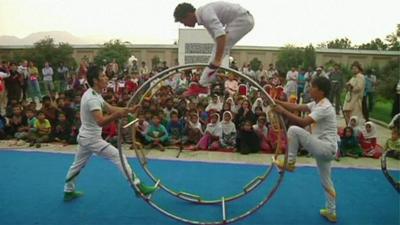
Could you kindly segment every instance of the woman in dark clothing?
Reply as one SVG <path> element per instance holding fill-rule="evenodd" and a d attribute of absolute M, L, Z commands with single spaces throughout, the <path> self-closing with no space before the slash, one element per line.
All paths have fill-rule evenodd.
<path fill-rule="evenodd" d="M 235 118 L 235 122 L 236 128 L 241 128 L 244 122 L 244 121 L 248 121 L 252 124 L 255 124 L 256 119 L 255 115 L 252 110 L 250 103 L 250 101 L 246 100 L 244 100 L 241 105 L 240 109 L 239 109 L 237 114 Z"/>
<path fill-rule="evenodd" d="M 261 148 L 260 145 L 260 141 L 259 137 L 253 129 L 252 125 L 252 121 L 247 120 L 243 122 L 243 125 L 239 132 L 239 134 L 237 138 L 237 147 L 238 151 L 242 154 L 246 154 L 259 152 Z"/>

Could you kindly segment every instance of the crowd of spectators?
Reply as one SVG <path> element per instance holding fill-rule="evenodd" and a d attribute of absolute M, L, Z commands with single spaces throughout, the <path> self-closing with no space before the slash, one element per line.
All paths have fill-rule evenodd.
<path fill-rule="evenodd" d="M 232 73 L 221 72 L 218 80 L 213 86 L 210 94 L 191 97 L 182 95 L 192 83 L 198 81 L 202 68 L 197 68 L 178 72 L 161 82 L 148 84 L 151 91 L 143 99 L 140 111 L 137 116 L 139 120 L 134 126 L 122 129 L 122 141 L 134 148 L 157 148 L 163 151 L 172 147 L 181 147 L 192 150 L 235 151 L 245 154 L 257 152 L 274 153 L 278 145 L 285 152 L 287 141 L 285 135 L 280 129 L 269 109 L 268 102 L 259 89 Z M 0 67 L 0 138 L 5 139 L 14 139 L 14 144 L 40 147 L 44 142 L 58 142 L 65 145 L 75 144 L 80 125 L 80 100 L 83 93 L 88 87 L 85 79 L 89 62 L 82 61 L 77 70 L 72 71 L 62 63 L 54 67 L 46 62 L 40 72 L 33 62 L 24 61 L 17 63 L 3 61 Z M 305 104 L 312 101 L 309 92 L 311 79 L 320 76 L 327 77 L 331 82 L 332 91 L 329 99 L 335 106 L 337 115 L 341 115 L 341 109 L 348 123 L 345 127 L 338 129 L 338 140 L 341 156 L 359 157 L 363 156 L 379 158 L 384 148 L 378 145 L 375 125 L 363 115 L 363 98 L 373 98 L 363 93 L 372 90 L 376 82 L 376 77 L 371 74 L 364 77 L 360 64 L 353 64 L 353 76 L 347 84 L 338 64 L 327 70 L 321 66 L 314 68 L 299 68 L 293 67 L 285 74 L 275 69 L 273 64 L 269 64 L 267 68 L 253 71 L 247 63 L 239 68 L 232 62 L 231 67 L 254 79 L 272 97 L 298 104 Z M 137 63 L 137 61 L 125 67 L 120 66 L 114 61 L 103 66 L 110 84 L 102 93 L 105 100 L 112 105 L 125 106 L 137 89 L 158 72 L 168 68 L 167 62 L 163 62 L 161 67 L 149 69 L 145 62 Z M 118 136 L 117 121 L 103 128 L 103 137 L 115 145 Z M 393 126 L 392 135 L 385 148 L 399 148 L 399 126 Z M 343 107 L 340 98 L 340 94 L 344 90 L 348 91 Z M 127 117 L 123 122 L 129 122 Z M 367 111 L 372 109 L 371 104 Z"/>

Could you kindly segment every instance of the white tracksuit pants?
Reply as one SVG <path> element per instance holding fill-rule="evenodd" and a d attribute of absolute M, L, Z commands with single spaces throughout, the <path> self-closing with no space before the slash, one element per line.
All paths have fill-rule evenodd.
<path fill-rule="evenodd" d="M 225 57 L 229 57 L 230 51 L 233 46 L 249 32 L 253 29 L 254 25 L 254 19 L 252 15 L 248 12 L 238 17 L 230 23 L 226 25 L 225 30 L 227 39 L 222 59 L 224 60 Z M 199 83 L 200 85 L 205 86 L 213 82 L 216 78 L 216 76 L 208 76 L 209 72 L 210 72 L 206 66 L 200 78 Z M 209 62 L 210 63 L 214 62 L 216 53 L 217 46 L 215 44 L 212 50 L 211 56 Z"/>
<path fill-rule="evenodd" d="M 289 129 L 287 134 L 288 138 L 288 161 L 295 161 L 300 144 L 308 151 L 311 153 L 316 160 L 317 168 L 318 168 L 322 185 L 325 191 L 326 199 L 326 208 L 332 213 L 336 213 L 336 194 L 335 189 L 333 183 L 331 179 L 331 162 L 335 157 L 337 150 L 337 144 L 334 144 L 318 139 L 302 128 L 297 126 L 291 126 Z"/>
<path fill-rule="evenodd" d="M 73 192 L 75 189 L 75 181 L 81 170 L 85 166 L 92 154 L 96 154 L 105 158 L 109 160 L 117 166 L 127 179 L 132 179 L 132 172 L 130 167 L 125 156 L 124 157 L 125 164 L 129 173 L 127 178 L 125 174 L 120 160 L 118 150 L 114 146 L 104 140 L 100 138 L 83 138 L 78 136 L 78 149 L 75 155 L 74 161 L 68 171 L 66 178 L 66 182 L 64 188 L 64 192 Z"/>

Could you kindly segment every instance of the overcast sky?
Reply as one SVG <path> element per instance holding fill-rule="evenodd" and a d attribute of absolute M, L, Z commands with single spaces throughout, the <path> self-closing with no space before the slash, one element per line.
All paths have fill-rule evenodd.
<path fill-rule="evenodd" d="M 178 29 L 184 27 L 174 22 L 173 15 L 174 7 L 182 1 L 170 0 L 98 0 L 94 1 L 84 0 L 0 0 L 0 35 L 12 35 L 22 38 L 34 32 L 59 30 L 69 32 L 78 37 L 117 38 L 137 44 L 172 44 L 178 37 Z M 303 46 L 309 43 L 316 44 L 337 38 L 347 37 L 355 44 L 364 43 L 378 37 L 384 39 L 386 35 L 395 31 L 396 24 L 400 23 L 400 0 L 363 1 L 359 0 L 235 0 L 230 2 L 239 3 L 253 14 L 255 19 L 255 27 L 245 38 L 240 41 L 238 45 L 281 46 L 288 44 Z M 196 7 L 212 1 L 202 0 L 189 1 Z"/>

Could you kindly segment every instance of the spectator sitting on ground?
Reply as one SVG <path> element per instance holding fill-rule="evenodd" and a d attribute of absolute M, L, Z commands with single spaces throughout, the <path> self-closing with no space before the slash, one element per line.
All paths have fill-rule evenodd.
<path fill-rule="evenodd" d="M 179 119 L 178 114 L 176 111 L 172 111 L 170 115 L 170 119 L 167 126 L 167 131 L 170 137 L 170 143 L 173 145 L 181 144 L 183 128 L 181 121 Z"/>
<path fill-rule="evenodd" d="M 273 150 L 268 140 L 269 128 L 268 130 L 267 121 L 265 115 L 265 114 L 258 117 L 257 122 L 254 126 L 253 124 L 253 130 L 255 131 L 259 138 L 260 142 L 260 147 L 263 152 L 269 153 L 273 153 Z"/>
<path fill-rule="evenodd" d="M 382 151 L 380 147 L 377 144 L 376 128 L 374 124 L 371 122 L 366 122 L 359 141 L 360 141 L 360 145 L 364 152 L 364 156 L 370 157 L 378 159 L 382 155 Z"/>
<path fill-rule="evenodd" d="M 345 127 L 341 139 L 340 145 L 339 148 L 341 153 L 341 157 L 348 156 L 356 158 L 363 156 L 363 151 L 360 146 L 359 143 L 358 138 L 354 135 L 353 128 L 351 127 Z"/>
<path fill-rule="evenodd" d="M 236 146 L 236 143 L 237 133 L 235 125 L 232 121 L 233 117 L 232 113 L 229 111 L 225 111 L 223 114 L 223 119 L 221 123 L 222 133 L 221 142 L 221 146 L 229 150 L 234 150 Z"/>
<path fill-rule="evenodd" d="M 48 119 L 45 118 L 45 115 L 43 111 L 39 111 L 37 119 L 34 125 L 35 129 L 30 131 L 28 139 L 29 139 L 30 143 L 29 147 L 31 147 L 36 144 L 36 147 L 39 148 L 41 147 L 41 143 L 49 141 L 49 136 L 51 132 L 51 125 Z"/>
<path fill-rule="evenodd" d="M 53 139 L 58 142 L 60 142 L 64 144 L 68 144 L 70 139 L 71 131 L 71 125 L 67 119 L 66 115 L 64 112 L 60 112 L 58 115 L 58 120 L 57 120 L 53 134 Z"/>
<path fill-rule="evenodd" d="M 218 113 L 214 113 L 210 115 L 210 123 L 208 123 L 205 131 L 202 137 L 195 147 L 195 150 L 199 149 L 200 150 L 216 150 L 220 149 L 220 140 L 222 136 L 222 129 L 220 121 L 220 118 Z"/>
<path fill-rule="evenodd" d="M 168 143 L 169 139 L 168 133 L 166 129 L 161 123 L 161 119 L 159 115 L 155 114 L 152 117 L 152 122 L 145 136 L 146 141 L 150 144 L 150 147 L 158 147 L 161 151 L 165 151 L 164 146 Z"/>
<path fill-rule="evenodd" d="M 388 139 L 385 144 L 384 151 L 387 152 L 387 157 L 394 158 L 398 160 L 400 160 L 400 126 L 398 125 L 396 126 L 392 126 L 391 129 L 391 138 Z"/>
<path fill-rule="evenodd" d="M 358 140 L 362 134 L 362 130 L 360 126 L 359 125 L 359 120 L 357 116 L 352 116 L 350 119 L 350 121 L 348 125 L 348 126 L 352 128 L 353 132 L 353 134 Z"/>
<path fill-rule="evenodd" d="M 245 120 L 239 132 L 237 139 L 237 148 L 240 153 L 243 154 L 255 153 L 260 151 L 260 142 L 259 138 L 255 132 L 252 127 L 252 121 L 249 120 Z"/>
<path fill-rule="evenodd" d="M 185 144 L 197 144 L 202 136 L 203 135 L 203 131 L 202 126 L 199 119 L 199 116 L 196 110 L 193 110 L 188 112 L 189 116 L 188 121 L 187 121 L 185 130 L 186 135 L 185 140 Z"/>

